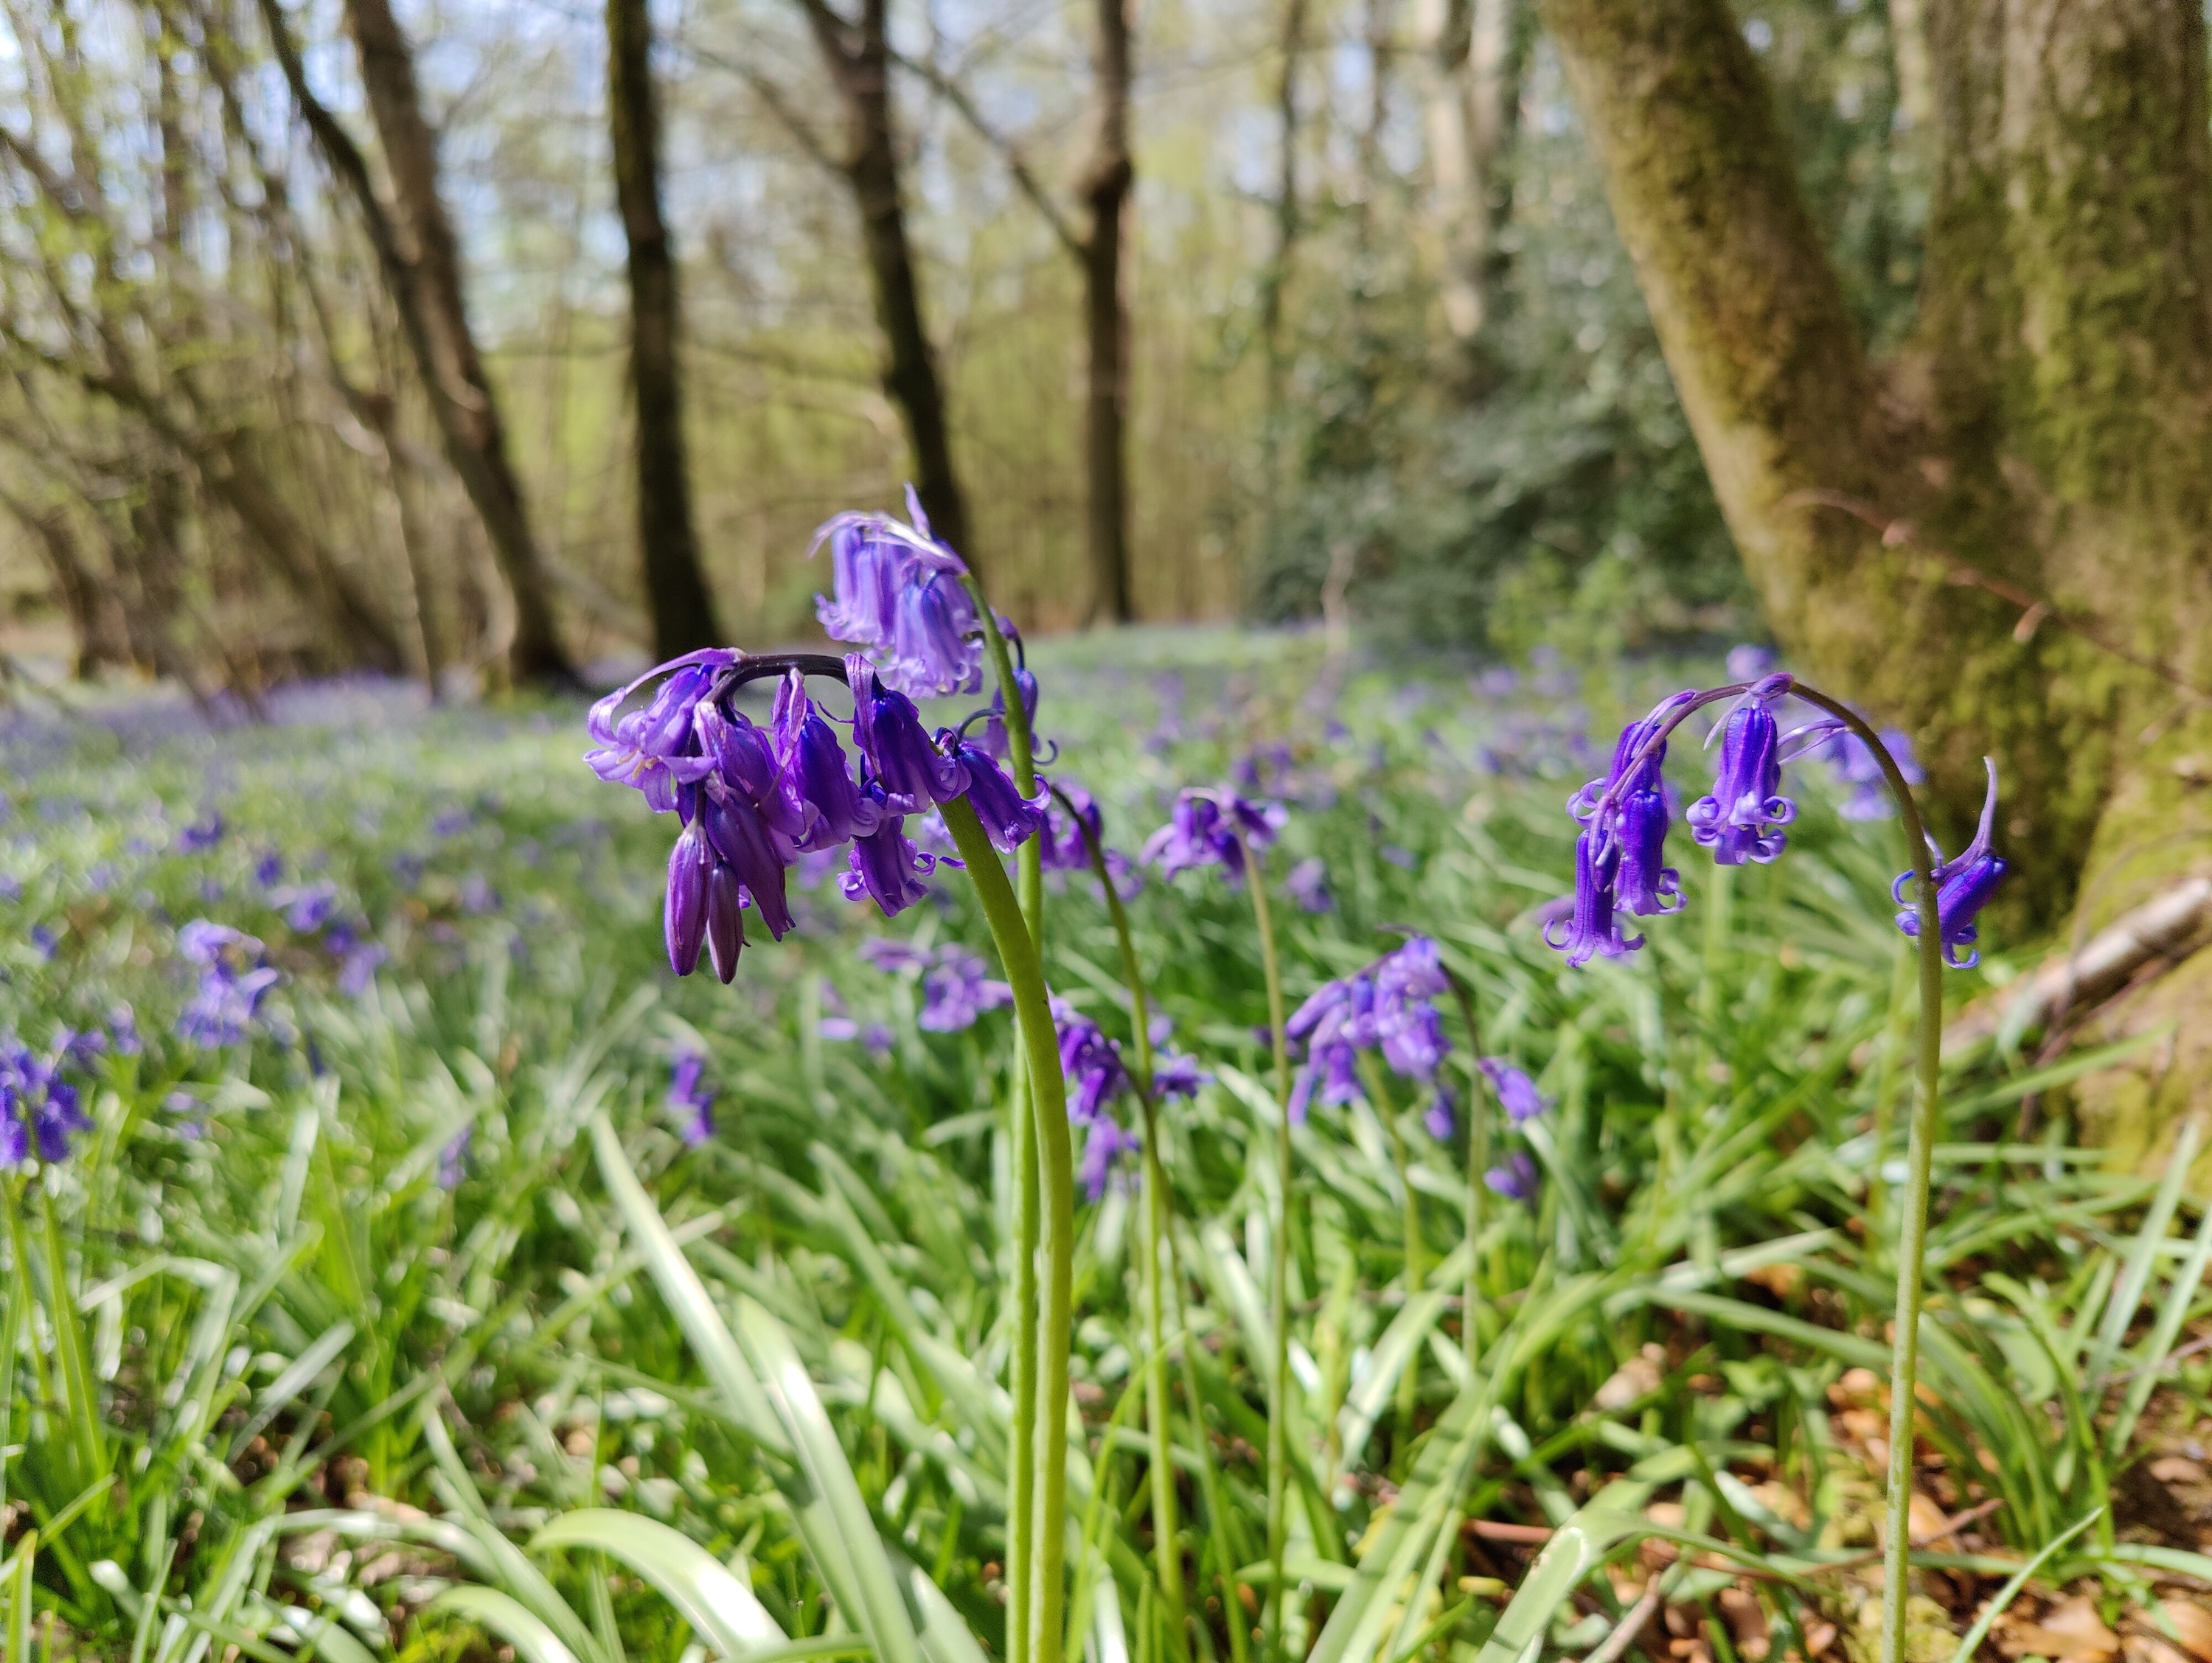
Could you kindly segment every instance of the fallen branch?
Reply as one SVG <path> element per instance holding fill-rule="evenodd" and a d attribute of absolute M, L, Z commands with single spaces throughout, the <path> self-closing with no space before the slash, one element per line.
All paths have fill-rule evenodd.
<path fill-rule="evenodd" d="M 2071 954 L 2051 958 L 2011 991 L 1967 1007 L 1946 1029 L 1943 1046 L 1948 1053 L 1993 1036 L 2008 1025 L 2021 1032 L 2055 1025 L 2069 1011 L 2094 1004 L 2123 988 L 2139 968 L 2161 957 L 2178 957 L 2192 947 L 2212 925 L 2212 877 L 2190 877 L 2116 920 Z"/>

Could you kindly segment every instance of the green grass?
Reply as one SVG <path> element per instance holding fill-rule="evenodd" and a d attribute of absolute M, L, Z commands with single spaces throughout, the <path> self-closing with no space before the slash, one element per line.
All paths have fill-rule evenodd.
<path fill-rule="evenodd" d="M 669 827 L 587 774 L 579 710 L 417 713 L 367 694 L 320 699 L 320 719 L 207 737 L 125 711 L 15 721 L 0 870 L 22 886 L 0 921 L 8 1024 L 34 1047 L 128 1000 L 148 1044 L 85 1077 L 96 1129 L 66 1164 L 7 1179 L 3 1652 L 188 1662 L 236 1655 L 679 1659 L 692 1644 L 752 1659 L 853 1654 L 959 1663 L 1000 1654 L 1006 1444 L 1009 1017 L 940 1036 L 915 1027 L 916 987 L 854 956 L 871 935 L 988 945 L 964 881 L 892 923 L 817 887 L 792 939 L 747 950 L 734 987 L 666 974 L 657 914 Z M 1887 898 L 1897 830 L 1839 821 L 1814 770 L 1784 859 L 1720 877 L 1676 835 L 1691 906 L 1636 955 L 1570 973 L 1539 940 L 1534 910 L 1565 890 L 1579 738 L 1663 686 L 1651 669 L 1492 699 L 1444 667 L 1360 671 L 1332 692 L 1314 646 L 1291 638 L 1145 635 L 1043 652 L 1042 730 L 1106 807 L 1109 842 L 1133 851 L 1173 792 L 1273 745 L 1261 783 L 1293 806 L 1271 874 L 1325 860 L 1334 909 L 1277 905 L 1291 1000 L 1420 927 L 1473 990 L 1486 1049 L 1518 1060 L 1557 1102 L 1526 1140 L 1544 1175 L 1535 1205 L 1489 1202 L 1465 1311 L 1464 1145 L 1434 1142 L 1404 1081 L 1313 1115 L 1294 1145 L 1290 1643 L 1329 1663 L 1586 1654 L 1656 1576 L 1667 1626 L 1728 1663 L 1763 1631 L 1773 1654 L 1863 1646 L 1890 1293 L 1885 1171 L 1901 1160 L 1911 987 Z M 2185 1448 L 2212 1375 L 2201 1355 L 2159 1367 L 2204 1327 L 2203 1202 L 2071 1150 L 2058 1070 L 1984 1053 L 1955 1067 L 1931 1244 L 1922 1484 L 1943 1508 L 2004 1504 L 1929 1551 L 1916 1654 L 1945 1663 L 1980 1599 L 2086 1519 L 2021 1593 L 2019 1611 L 2079 1578 L 2153 1634 L 2157 1593 L 2212 1574 L 2147 1456 Z M 1167 1632 L 1152 1537 L 1133 1193 L 1078 1208 L 1069 1612 L 1097 1663 L 1237 1657 L 1263 1602 L 1273 1114 L 1262 974 L 1245 897 L 1196 875 L 1142 888 L 1128 906 L 1152 1000 L 1215 1077 L 1160 1126 L 1173 1197 L 1170 1412 L 1189 1630 Z M 289 976 L 251 1045 L 196 1053 L 168 1031 L 191 985 L 173 933 L 203 915 L 258 934 Z M 1054 989 L 1127 1038 L 1117 944 L 1093 884 L 1053 879 L 1045 955 Z M 389 955 L 365 992 L 341 992 L 335 956 L 287 924 L 254 868 L 270 852 Z M 687 1149 L 660 1103 L 677 1047 L 703 1048 L 720 1096 L 714 1140 Z M 211 851 L 178 853 L 177 831 L 217 805 L 228 831 Z M 822 1038 L 831 994 L 887 1049 Z M 1460 1525 L 1559 1526 L 1544 1551 Z M 2006 976 L 1996 954 L 1960 998 Z M 438 1181 L 464 1131 L 465 1175 Z"/>

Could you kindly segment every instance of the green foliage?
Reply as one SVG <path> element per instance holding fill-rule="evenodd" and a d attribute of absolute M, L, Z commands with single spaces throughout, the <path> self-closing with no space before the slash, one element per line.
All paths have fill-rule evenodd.
<path fill-rule="evenodd" d="M 985 942 L 963 884 L 890 926 L 819 887 L 801 892 L 802 933 L 746 953 L 734 988 L 667 977 L 655 917 L 666 828 L 582 770 L 575 711 L 423 714 L 334 700 L 307 724 L 204 737 L 18 719 L 8 963 L 15 1027 L 28 1038 L 131 1000 L 149 1048 L 97 1065 L 94 1133 L 70 1162 L 8 1182 L 5 1498 L 15 1508 L 0 1599 L 16 1635 L 54 1624 L 91 1655 L 188 1660 L 199 1636 L 254 1654 L 456 1656 L 488 1634 L 526 1656 L 675 1660 L 690 1642 L 756 1660 L 872 1654 L 957 1663 L 998 1651 L 1006 1463 L 1007 1018 L 945 1035 L 917 1029 L 914 985 L 856 961 L 859 939 Z M 1533 1207 L 1488 1197 L 1480 1239 L 1463 1238 L 1470 1071 L 1455 1056 L 1460 1132 L 1438 1144 L 1401 1082 L 1314 1113 L 1298 1135 L 1291 1241 L 1270 1241 L 1273 1116 L 1249 907 L 1211 874 L 1147 883 L 1129 907 L 1155 1003 L 1215 1078 L 1161 1119 L 1173 1196 L 1170 1410 L 1195 1654 L 1228 1656 L 1239 1582 L 1261 1581 L 1269 1256 L 1287 1250 L 1292 1318 L 1291 1642 L 1334 1660 L 1583 1651 L 1620 1613 L 1605 1575 L 1652 1537 L 1690 1548 L 1665 1587 L 1691 1603 L 1731 1582 L 1702 1556 L 1755 1565 L 1778 1631 L 1855 1610 L 1845 1558 L 1868 1524 L 1867 1469 L 1829 1418 L 1886 1360 L 1887 1199 L 1910 1030 L 1888 901 L 1895 828 L 1841 822 L 1814 780 L 1787 860 L 1726 877 L 1689 873 L 1690 916 L 1653 920 L 1642 953 L 1570 974 L 1536 936 L 1570 853 L 1560 797 L 1591 768 L 1568 684 L 1480 696 L 1446 676 L 1329 669 L 1298 640 L 1142 637 L 1041 654 L 1043 730 L 1106 807 L 1109 842 L 1133 847 L 1176 785 L 1244 770 L 1294 810 L 1270 871 L 1322 859 L 1334 908 L 1279 907 L 1291 998 L 1367 959 L 1417 920 L 1474 991 L 1485 1052 L 1515 1058 L 1557 1102 L 1517 1136 L 1544 1175 Z M 2157 1575 L 2212 1572 L 2191 1545 L 2130 1530 L 2122 1476 L 2153 1436 L 2203 1410 L 2204 1364 L 2161 1365 L 2206 1319 L 2200 1284 L 2212 1234 L 2176 1160 L 2162 1185 L 2106 1172 L 2064 1142 L 2063 1086 L 2096 1057 L 2044 1067 L 2002 1053 L 1957 1063 L 1939 1161 L 1923 1435 L 1960 1493 L 2003 1498 L 1984 1533 L 2134 1601 Z M 1101 1660 L 1166 1658 L 1149 1526 L 1133 1197 L 1120 1186 L 1079 1212 L 1069 1620 Z M 187 983 L 171 947 L 176 923 L 204 913 L 258 932 L 291 974 L 261 1038 L 216 1055 L 167 1037 Z M 1045 955 L 1054 988 L 1127 1037 L 1115 941 L 1088 878 L 1052 893 Z M 392 955 L 366 992 L 341 992 L 324 932 L 291 929 L 253 868 L 271 847 Z M 687 1149 L 657 1107 L 675 1045 L 702 1047 L 720 1095 L 714 1139 Z M 1473 1557 L 1467 1517 L 1560 1527 L 1536 1562 Z M 229 828 L 211 852 L 176 850 L 206 778 Z M 832 992 L 856 1028 L 888 1030 L 882 1051 L 822 1034 Z M 1940 1563 L 2001 1580 L 2018 1558 L 1942 1549 Z M 1525 1593 L 1504 1611 L 1460 1581 L 1500 1570 Z M 1620 701 L 1641 704 L 1650 672 L 1614 665 Z M 2023 1143 L 2011 1128 L 2032 1094 L 2046 1129 Z M 27 943 L 33 922 L 59 930 L 52 960 Z"/>

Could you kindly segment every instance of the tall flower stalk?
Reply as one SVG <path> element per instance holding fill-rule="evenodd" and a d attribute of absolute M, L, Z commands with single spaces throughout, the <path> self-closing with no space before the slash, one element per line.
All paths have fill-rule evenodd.
<path fill-rule="evenodd" d="M 1909 1541 L 1919 1342 L 1932 1151 L 1939 1120 L 1942 969 L 1972 965 L 1978 914 L 2008 868 L 1989 848 L 1997 792 L 1994 763 L 1978 835 L 1957 858 L 1944 859 L 1929 837 L 1905 768 L 1885 739 L 1850 707 L 1783 673 L 1717 689 L 1675 694 L 1622 733 L 1608 776 L 1583 786 L 1567 804 L 1577 822 L 1576 895 L 1565 932 L 1547 938 L 1574 966 L 1641 946 L 1621 934 L 1617 908 L 1647 915 L 1678 910 L 1681 898 L 1676 873 L 1661 865 L 1668 822 L 1659 772 L 1670 734 L 1694 711 L 1724 699 L 1735 701 L 1717 735 L 1723 741 L 1715 789 L 1686 810 L 1694 839 L 1722 867 L 1778 858 L 1796 808 L 1779 791 L 1782 762 L 1847 735 L 1865 749 L 1896 804 L 1911 863 L 1893 889 L 1901 903 L 1907 885 L 1916 886 L 1914 902 L 1897 914 L 1898 927 L 1917 942 L 1920 1005 L 1916 1096 L 1908 1130 L 1906 1179 L 1899 1199 L 1881 1663 L 1899 1663 L 1909 1591 Z M 1771 708 L 1791 695 L 1826 713 L 1823 720 L 1783 736 Z"/>
<path fill-rule="evenodd" d="M 1269 1265 L 1269 1306 L 1273 1350 L 1270 1359 L 1267 1461 L 1267 1542 L 1270 1575 L 1266 1642 L 1267 1656 L 1279 1660 L 1283 1655 L 1285 1591 L 1284 1587 L 1288 1481 L 1289 1332 L 1288 1268 L 1293 1161 L 1290 1109 L 1291 1080 L 1279 962 L 1264 874 L 1243 832 L 1238 834 L 1262 959 L 1276 1089 L 1275 1143 L 1277 1197 Z"/>

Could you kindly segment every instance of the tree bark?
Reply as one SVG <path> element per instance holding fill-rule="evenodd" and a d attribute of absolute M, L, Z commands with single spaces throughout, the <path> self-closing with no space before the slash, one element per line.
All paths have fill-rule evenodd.
<path fill-rule="evenodd" d="M 508 455 L 504 425 L 468 319 L 457 241 L 439 191 L 435 137 L 421 108 L 410 46 L 386 0 L 346 0 L 345 14 L 358 52 L 370 113 L 384 150 L 393 196 L 389 209 L 375 189 L 365 161 L 343 129 L 313 94 L 276 0 L 259 0 L 287 82 L 326 160 L 356 198 L 423 381 L 447 452 L 480 519 L 513 598 L 517 622 L 508 658 L 517 679 L 572 685 L 577 678 L 557 633 L 547 575 L 530 526 L 526 500 Z"/>
<path fill-rule="evenodd" d="M 850 185 L 860 217 L 878 322 L 885 347 L 883 386 L 904 420 L 916 467 L 915 490 L 935 535 L 973 561 L 965 505 L 951 457 L 944 392 L 923 316 L 921 292 L 904 215 L 890 76 L 887 0 L 864 0 L 857 23 L 847 22 L 823 0 L 800 0 L 842 106 L 848 143 L 837 164 Z"/>
<path fill-rule="evenodd" d="M 1098 0 L 1094 60 L 1097 107 L 1092 149 L 1081 187 L 1090 221 L 1079 252 L 1084 276 L 1088 370 L 1086 404 L 1086 542 L 1092 582 L 1089 615 L 1092 622 L 1124 623 L 1134 619 L 1127 546 L 1127 429 L 1129 397 L 1130 321 L 1124 283 L 1126 222 L 1135 177 L 1127 135 L 1133 52 L 1128 0 Z"/>
<path fill-rule="evenodd" d="M 99 582 L 83 561 L 79 545 L 65 514 L 57 507 L 32 503 L 0 487 L 0 502 L 31 537 L 46 564 L 75 641 L 70 673 L 80 680 L 94 675 L 104 665 L 127 665 L 131 659 L 126 645 L 111 624 L 104 594 Z"/>
<path fill-rule="evenodd" d="M 658 100 L 651 65 L 652 29 L 647 0 L 607 0 L 610 124 L 617 197 L 627 240 L 631 325 L 630 382 L 635 412 L 638 526 L 642 572 L 657 657 L 664 660 L 723 641 L 701 567 L 692 513 L 679 379 L 678 277 L 661 203 Z"/>

